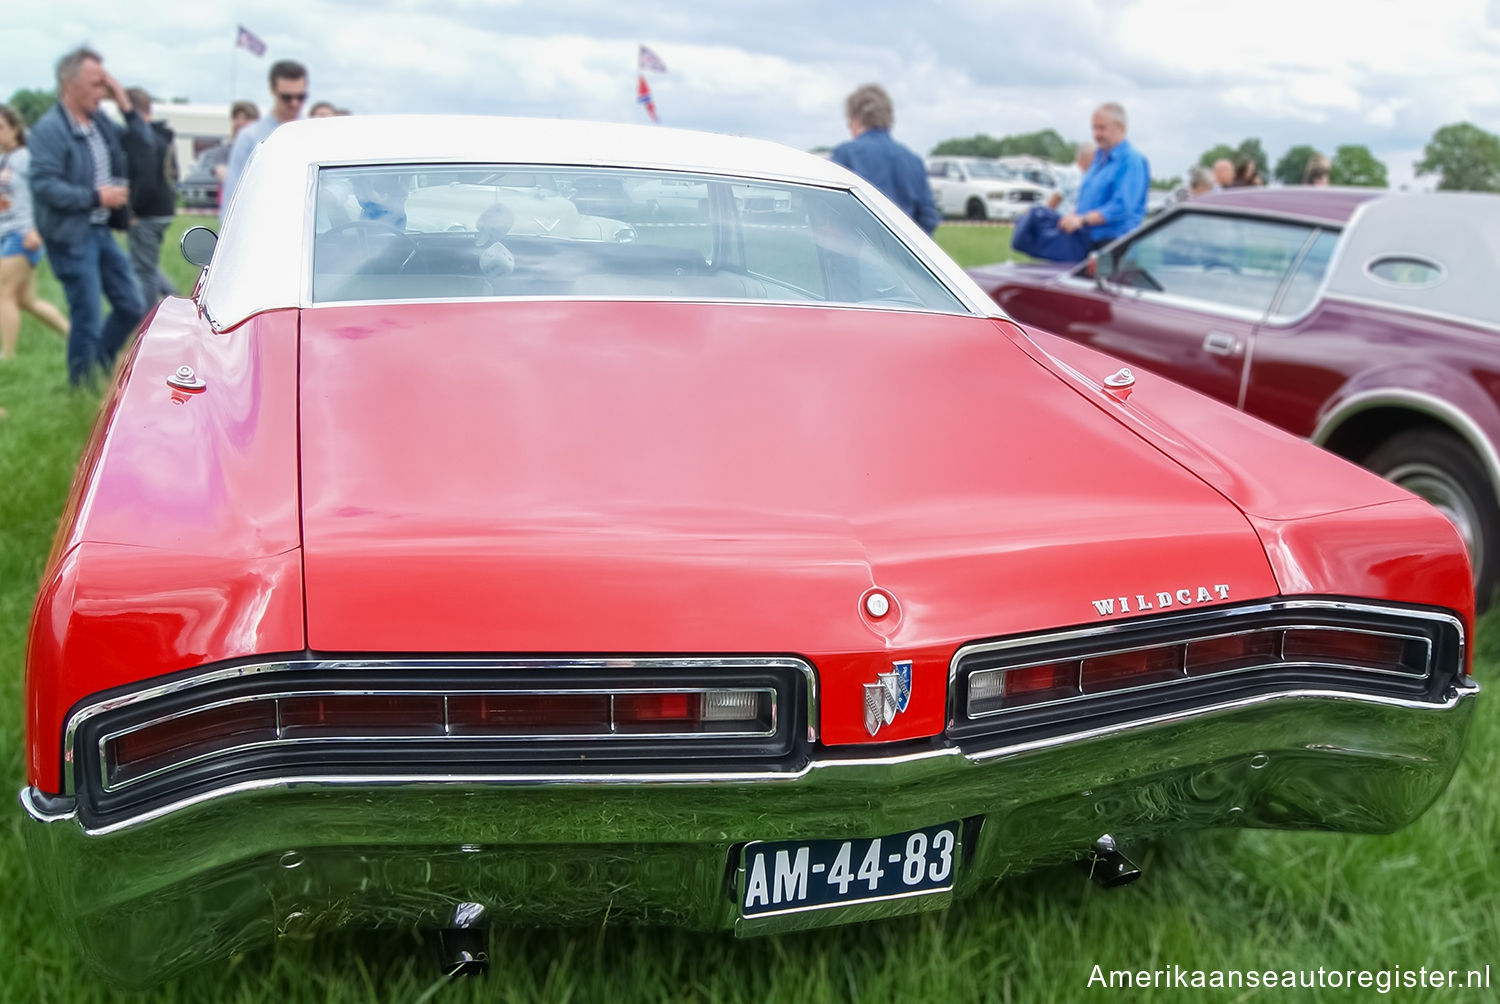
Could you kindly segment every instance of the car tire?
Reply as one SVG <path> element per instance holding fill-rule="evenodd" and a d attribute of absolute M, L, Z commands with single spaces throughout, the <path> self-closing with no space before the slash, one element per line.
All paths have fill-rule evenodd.
<path fill-rule="evenodd" d="M 965 214 L 967 219 L 974 220 L 983 220 L 987 219 L 987 212 L 984 204 L 982 200 L 977 198 L 972 198 L 967 201 Z"/>
<path fill-rule="evenodd" d="M 1500 570 L 1496 547 L 1500 542 L 1500 505 L 1486 471 L 1473 451 L 1452 433 L 1428 428 L 1404 431 L 1385 441 L 1364 459 L 1365 467 L 1432 503 L 1452 521 L 1469 548 L 1475 579 L 1476 606 L 1480 610 L 1488 609 Z"/>

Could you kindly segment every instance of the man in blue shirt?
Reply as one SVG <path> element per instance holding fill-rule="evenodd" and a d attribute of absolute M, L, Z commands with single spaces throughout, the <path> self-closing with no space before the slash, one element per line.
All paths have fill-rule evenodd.
<path fill-rule="evenodd" d="M 854 91 L 846 101 L 846 114 L 852 139 L 837 146 L 831 156 L 832 161 L 856 173 L 871 183 L 929 234 L 937 228 L 939 218 L 923 161 L 913 151 L 898 143 L 889 135 L 894 119 L 891 98 L 880 85 L 866 84 Z"/>
<path fill-rule="evenodd" d="M 1091 248 L 1097 247 L 1135 229 L 1144 219 L 1150 175 L 1148 162 L 1126 138 L 1127 120 L 1124 108 L 1119 103 L 1110 102 L 1101 105 L 1092 115 L 1091 126 L 1097 150 L 1093 161 L 1080 186 L 1076 211 L 1063 216 L 1058 223 L 1058 228 L 1065 233 L 1083 232 Z"/>

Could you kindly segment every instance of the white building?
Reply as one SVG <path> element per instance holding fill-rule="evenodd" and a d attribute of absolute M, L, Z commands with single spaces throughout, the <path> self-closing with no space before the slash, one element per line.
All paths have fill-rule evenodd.
<path fill-rule="evenodd" d="M 228 104 L 171 103 L 158 101 L 153 106 L 153 120 L 164 123 L 174 130 L 179 169 L 183 177 L 189 172 L 203 151 L 229 139 L 231 126 Z"/>

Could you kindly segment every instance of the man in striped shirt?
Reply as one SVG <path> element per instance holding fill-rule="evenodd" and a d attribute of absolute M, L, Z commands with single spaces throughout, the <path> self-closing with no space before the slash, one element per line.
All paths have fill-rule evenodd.
<path fill-rule="evenodd" d="M 153 140 L 122 86 L 104 70 L 100 54 L 83 47 L 64 55 L 57 65 L 59 99 L 30 132 L 31 180 L 35 223 L 43 239 L 52 268 L 63 287 L 71 318 L 67 357 L 69 381 L 76 386 L 91 379 L 98 367 L 107 370 L 144 313 L 143 302 L 131 264 L 116 242 L 109 226 L 114 213 L 118 230 L 128 225 L 129 203 L 127 150 L 149 150 Z M 106 92 L 118 106 L 126 122 L 123 130 L 98 111 Z M 113 309 L 103 317 L 101 294 Z"/>

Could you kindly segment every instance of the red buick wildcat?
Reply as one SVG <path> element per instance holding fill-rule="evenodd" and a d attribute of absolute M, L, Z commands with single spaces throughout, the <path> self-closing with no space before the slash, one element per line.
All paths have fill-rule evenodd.
<path fill-rule="evenodd" d="M 35 867 L 88 959 L 137 983 L 289 933 L 391 922 L 446 931 L 455 962 L 480 960 L 486 924 L 622 920 L 759 934 L 938 908 L 1020 868 L 1083 857 L 1110 882 L 1130 876 L 1129 844 L 1167 832 L 1224 825 L 1385 832 L 1409 823 L 1443 791 L 1461 753 L 1478 689 L 1468 673 L 1473 593 L 1461 539 L 1436 509 L 1365 471 L 1169 382 L 1071 342 L 1022 330 L 873 187 L 823 160 L 762 142 L 657 129 L 510 120 L 356 117 L 282 126 L 256 153 L 218 236 L 191 231 L 183 251 L 206 268 L 192 298 L 164 302 L 121 369 L 84 458 L 38 598 L 29 646 L 25 831 Z"/>
<path fill-rule="evenodd" d="M 1369 189 L 1234 189 L 1188 202 L 1103 251 L 1095 263 L 1077 267 L 1000 265 L 970 272 L 1014 319 L 1087 344 L 1190 386 L 1311 440 L 1388 478 L 1434 504 L 1454 523 L 1470 550 L 1478 599 L 1486 604 L 1500 579 L 1500 361 L 1494 342 L 1500 330 L 1500 299 L 1494 288 L 1500 269 L 1500 196 L 1468 193 L 1399 194 Z"/>

